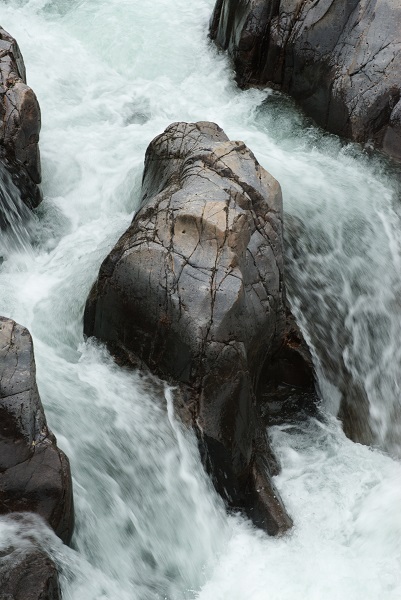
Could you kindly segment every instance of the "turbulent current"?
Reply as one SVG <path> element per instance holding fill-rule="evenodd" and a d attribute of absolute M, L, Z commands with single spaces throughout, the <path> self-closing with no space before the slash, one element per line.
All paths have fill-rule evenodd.
<path fill-rule="evenodd" d="M 0 22 L 20 43 L 30 84 L 38 96 L 42 111 L 41 147 L 44 201 L 25 227 L 14 223 L 14 242 L 2 235 L 0 253 L 0 313 L 30 328 L 35 345 L 39 388 L 49 424 L 72 462 L 77 522 L 72 549 L 66 548 L 40 524 L 32 528 L 0 520 L 0 547 L 34 542 L 47 548 L 59 565 L 64 600 L 399 600 L 401 596 L 401 496 L 400 435 L 401 293 L 401 221 L 397 188 L 390 167 L 379 157 L 318 130 L 279 95 L 258 90 L 238 91 L 228 60 L 209 43 L 206 30 L 215 0 L 2 0 Z M 103 259 L 130 222 L 138 204 L 144 154 L 149 141 L 173 121 L 217 121 L 231 139 L 244 140 L 264 167 L 282 184 L 286 222 L 287 279 L 291 301 L 315 350 L 323 415 L 297 426 L 280 426 L 269 431 L 283 470 L 275 480 L 296 527 L 281 539 L 268 538 L 239 515 L 227 515 L 201 467 L 194 439 L 175 421 L 170 404 L 170 390 L 117 367 L 103 348 L 82 338 L 82 308 Z M 340 398 L 339 386 L 346 373 L 346 391 L 356 386 L 367 398 L 370 424 L 376 440 L 374 449 L 347 440 L 335 416 Z"/>

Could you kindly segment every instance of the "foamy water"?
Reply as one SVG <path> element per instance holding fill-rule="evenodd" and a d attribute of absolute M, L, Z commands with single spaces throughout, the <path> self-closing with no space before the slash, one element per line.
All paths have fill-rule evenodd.
<path fill-rule="evenodd" d="M 74 477 L 77 524 L 72 550 L 64 547 L 40 524 L 0 522 L 0 545 L 26 543 L 27 531 L 54 556 L 60 568 L 64 600 L 176 600 L 195 598 L 203 600 L 388 600 L 401 598 L 401 467 L 393 457 L 399 450 L 400 281 L 400 226 L 395 185 L 381 160 L 365 156 L 361 150 L 317 131 L 283 100 L 257 90 L 242 92 L 235 87 L 229 63 L 207 41 L 207 25 L 214 0 L 139 1 L 135 0 L 9 0 L 0 6 L 0 23 L 18 39 L 27 67 L 28 82 L 36 91 L 42 110 L 41 146 L 44 200 L 28 233 L 32 243 L 13 248 L 2 241 L 0 313 L 28 326 L 34 338 L 39 388 L 50 426 L 70 458 Z M 228 516 L 201 468 L 194 438 L 174 420 L 169 402 L 170 392 L 135 373 L 120 370 L 101 347 L 82 340 L 82 308 L 103 259 L 130 222 L 138 203 L 144 155 L 148 142 L 173 121 L 213 120 L 233 139 L 243 139 L 282 185 L 287 225 L 287 276 L 293 304 L 303 315 L 307 335 L 315 345 L 323 338 L 333 360 L 341 359 L 368 396 L 373 427 L 382 450 L 372 450 L 347 440 L 332 413 L 338 403 L 338 391 L 326 381 L 317 355 L 325 418 L 298 426 L 276 428 L 270 433 L 284 469 L 276 482 L 296 526 L 284 539 L 270 539 L 240 516 Z"/>

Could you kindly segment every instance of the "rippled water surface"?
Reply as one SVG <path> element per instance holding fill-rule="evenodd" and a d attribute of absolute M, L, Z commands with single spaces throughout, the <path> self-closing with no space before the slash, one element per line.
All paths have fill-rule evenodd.
<path fill-rule="evenodd" d="M 281 97 L 258 90 L 238 91 L 228 62 L 207 41 L 207 25 L 214 0 L 5 0 L 0 5 L 0 24 L 18 39 L 26 64 L 29 84 L 35 89 L 42 109 L 41 143 L 44 201 L 27 229 L 16 232 L 23 243 L 16 246 L 1 240 L 0 311 L 30 328 L 35 344 L 39 387 L 49 423 L 71 460 L 75 489 L 77 524 L 72 550 L 64 547 L 40 526 L 0 521 L 0 547 L 34 538 L 52 552 L 60 566 L 64 600 L 300 600 L 398 600 L 401 596 L 401 526 L 400 407 L 401 319 L 400 222 L 397 189 L 386 162 L 318 131 Z M 213 120 L 232 138 L 244 140 L 282 185 L 287 229 L 287 275 L 291 298 L 315 351 L 325 420 L 273 429 L 272 438 L 284 470 L 275 481 L 296 524 L 291 534 L 281 539 L 268 538 L 239 516 L 227 516 L 200 465 L 193 438 L 173 420 L 169 391 L 135 373 L 119 370 L 101 347 L 82 341 L 82 314 L 85 301 L 101 262 L 130 221 L 138 203 L 144 154 L 149 141 L 171 122 Z M 335 416 L 345 376 L 348 390 L 355 385 L 366 396 L 377 450 L 353 443 L 345 437 Z"/>

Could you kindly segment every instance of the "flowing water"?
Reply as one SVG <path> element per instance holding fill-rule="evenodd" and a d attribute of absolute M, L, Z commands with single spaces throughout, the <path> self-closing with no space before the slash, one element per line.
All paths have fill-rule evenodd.
<path fill-rule="evenodd" d="M 314 128 L 284 98 L 258 90 L 238 91 L 228 61 L 207 41 L 207 25 L 214 0 L 1 0 L 0 23 L 18 39 L 26 64 L 29 84 L 35 89 L 42 109 L 41 145 L 44 201 L 26 227 L 15 221 L 13 241 L 1 234 L 0 313 L 28 326 L 34 338 L 39 388 L 50 425 L 71 461 L 74 481 L 77 525 L 71 549 L 64 547 L 42 524 L 0 521 L 0 546 L 37 543 L 52 553 L 60 568 L 64 600 L 338 600 L 398 600 L 401 596 L 401 479 L 400 452 L 401 226 L 396 185 L 385 162 Z M 292 303 L 316 352 L 324 419 L 274 428 L 270 433 L 283 468 L 275 481 L 296 524 L 292 532 L 281 539 L 268 538 L 239 515 L 228 516 L 202 470 L 193 437 L 173 419 L 170 391 L 138 374 L 119 369 L 100 345 L 82 340 L 83 305 L 101 262 L 130 221 L 138 203 L 144 154 L 149 141 L 171 122 L 213 120 L 233 139 L 244 140 L 282 185 L 287 229 L 287 276 Z M 335 418 L 340 396 L 337 378 L 344 374 L 367 395 L 376 450 L 349 441 Z"/>

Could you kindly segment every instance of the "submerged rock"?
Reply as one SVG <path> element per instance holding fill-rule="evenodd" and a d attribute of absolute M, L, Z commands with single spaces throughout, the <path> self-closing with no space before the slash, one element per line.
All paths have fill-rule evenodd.
<path fill-rule="evenodd" d="M 39 514 L 65 543 L 69 543 L 73 530 L 74 518 L 71 476 L 69 462 L 64 453 L 57 447 L 55 438 L 48 428 L 36 383 L 34 354 L 32 340 L 28 330 L 9 319 L 0 316 L 0 515 L 16 512 L 33 512 Z"/>
<path fill-rule="evenodd" d="M 41 173 L 39 149 L 38 143 L 41 124 L 40 108 L 36 97 L 33 91 L 26 83 L 26 74 L 23 59 L 16 40 L 0 26 L 0 160 L 9 172 L 15 185 L 18 189 L 22 200 L 29 208 L 35 208 L 40 202 L 42 197 L 39 185 L 41 181 Z"/>
<path fill-rule="evenodd" d="M 276 467 L 273 459 L 268 465 L 266 457 L 270 454 L 257 400 L 258 383 L 285 341 L 286 319 L 282 245 L 282 202 L 280 186 L 259 164 L 244 143 L 231 141 L 218 126 L 212 123 L 174 123 L 150 144 L 146 154 L 141 207 L 129 228 L 103 263 L 86 305 L 84 320 L 84 333 L 104 340 L 115 355 L 137 365 L 145 365 L 153 372 L 179 386 L 180 398 L 198 435 L 202 457 L 217 489 L 231 507 L 244 509 L 256 523 L 272 534 L 283 532 L 292 525 L 270 478 Z"/>
<path fill-rule="evenodd" d="M 58 573 L 54 563 L 42 550 L 30 547 L 29 549 L 23 550 L 11 548 L 5 551 L 0 551 L 0 596 L 1 600 L 61 600 L 61 595 L 58 577 Z"/>
<path fill-rule="evenodd" d="M 335 389 L 328 394 L 331 398 L 331 409 L 341 421 L 345 434 L 353 441 L 366 445 L 379 444 L 371 425 L 370 403 L 365 383 L 361 372 L 354 368 L 349 358 L 347 348 L 353 347 L 352 328 L 344 326 L 349 312 L 349 304 L 342 299 L 341 286 L 334 276 L 328 287 L 324 287 L 312 268 L 312 294 L 305 295 L 303 288 L 304 282 L 297 279 L 286 280 L 293 297 L 298 299 L 298 313 L 308 326 L 308 333 L 311 345 L 315 351 L 323 385 L 332 384 Z M 311 267 L 307 256 L 311 252 L 314 256 L 326 255 L 329 250 L 325 240 L 315 229 L 310 236 L 305 236 L 305 225 L 300 218 L 292 215 L 286 219 L 286 235 L 288 247 L 287 259 L 298 271 L 306 273 Z M 317 264 L 322 265 L 322 261 L 317 260 Z"/>
<path fill-rule="evenodd" d="M 373 143 L 394 158 L 401 160 L 401 5 L 397 0 L 322 0 L 315 2 L 300 0 L 217 0 L 211 22 L 210 34 L 219 46 L 228 51 L 233 60 L 238 83 L 242 87 L 257 85 L 269 85 L 289 93 L 296 99 L 308 115 L 314 118 L 319 125 L 336 134 L 348 137 L 356 141 Z"/>

